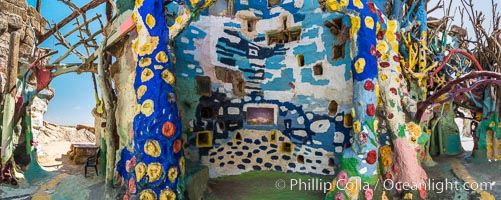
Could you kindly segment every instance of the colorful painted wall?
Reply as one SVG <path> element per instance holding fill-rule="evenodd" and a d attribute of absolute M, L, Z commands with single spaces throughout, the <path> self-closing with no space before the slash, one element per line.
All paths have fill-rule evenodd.
<path fill-rule="evenodd" d="M 177 39 L 174 46 L 176 61 L 178 104 L 182 117 L 183 131 L 188 134 L 187 156 L 194 160 L 200 159 L 211 168 L 211 176 L 216 176 L 240 173 L 244 171 L 267 169 L 291 172 L 306 172 L 326 174 L 334 174 L 336 166 L 340 161 L 337 156 L 350 142 L 352 98 L 353 94 L 350 70 L 350 46 L 349 33 L 350 21 L 348 17 L 337 13 L 328 14 L 323 11 L 318 1 L 288 0 L 274 6 L 275 1 L 231 1 L 235 4 L 220 0 L 187 28 Z M 209 131 L 210 138 L 201 132 L 198 139 L 207 142 L 197 147 L 197 132 Z M 274 143 L 270 141 L 271 130 L 276 130 L 278 141 Z M 259 124 L 259 117 L 263 118 Z"/>

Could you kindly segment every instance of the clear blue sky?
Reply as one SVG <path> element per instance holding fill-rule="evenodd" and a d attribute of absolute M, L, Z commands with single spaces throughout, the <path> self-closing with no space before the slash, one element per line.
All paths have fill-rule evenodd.
<path fill-rule="evenodd" d="M 79 75 L 75 73 L 69 73 L 56 78 L 51 82 L 51 86 L 55 91 L 55 97 L 49 103 L 48 110 L 45 116 L 45 120 L 51 122 L 63 125 L 71 125 L 82 124 L 93 125 L 94 121 L 91 112 L 95 105 L 93 85 L 90 73 L 84 73 Z M 51 23 L 56 23 L 63 19 L 71 13 L 71 10 L 61 2 L 53 0 L 44 0 L 42 3 L 41 14 Z M 52 57 L 52 61 L 56 59 L 67 50 L 61 46 L 56 46 L 57 41 L 52 37 L 41 44 L 40 47 L 52 48 L 54 50 L 59 50 L 59 54 Z M 96 13 L 101 13 L 104 17 L 105 9 L 104 4 L 87 13 L 89 19 L 94 17 Z M 75 56 L 71 56 L 64 60 L 63 63 L 69 63 L 82 62 Z M 74 28 L 73 22 L 71 22 L 60 31 L 64 34 Z M 89 2 L 88 0 L 73 0 L 71 1 L 80 7 Z M 97 21 L 90 26 L 92 32 L 98 30 L 99 26 Z M 77 43 L 78 39 L 75 37 L 68 39 L 71 44 Z M 28 0 L 29 5 L 36 6 L 36 0 Z M 80 48 L 80 52 L 85 53 L 84 49 Z"/>

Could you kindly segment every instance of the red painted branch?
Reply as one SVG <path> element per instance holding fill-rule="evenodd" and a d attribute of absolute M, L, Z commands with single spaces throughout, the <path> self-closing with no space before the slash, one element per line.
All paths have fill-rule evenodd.
<path fill-rule="evenodd" d="M 452 56 L 453 56 L 458 53 L 463 55 L 467 57 L 472 60 L 478 71 L 482 71 L 483 69 L 482 67 L 476 58 L 468 52 L 464 50 L 458 49 L 451 49 L 450 51 L 449 49 L 449 53 L 447 56 L 438 68 L 437 68 L 429 75 L 430 79 L 429 88 L 433 87 L 433 77 L 445 67 L 445 64 L 449 62 L 452 58 Z"/>
<path fill-rule="evenodd" d="M 459 78 L 449 82 L 441 89 L 434 94 L 423 102 L 418 103 L 418 109 L 415 117 L 416 121 L 420 122 L 422 116 L 425 110 L 429 105 L 433 104 L 434 101 L 443 95 L 449 92 L 454 90 L 454 89 L 459 83 L 472 79 L 480 77 L 484 77 L 486 80 L 488 76 L 490 79 L 494 79 L 501 80 L 501 73 L 499 73 L 488 71 L 475 71 L 467 74 Z"/>

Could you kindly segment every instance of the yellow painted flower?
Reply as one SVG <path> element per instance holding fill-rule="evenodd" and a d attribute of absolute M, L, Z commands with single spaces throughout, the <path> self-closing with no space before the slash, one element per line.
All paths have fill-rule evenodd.
<path fill-rule="evenodd" d="M 137 98 L 140 99 L 141 99 L 141 98 L 145 93 L 147 90 L 147 86 L 143 85 L 142 85 L 138 87 L 137 92 Z"/>
<path fill-rule="evenodd" d="M 135 6 L 137 7 L 141 7 L 143 5 L 143 1 L 145 0 L 135 0 Z"/>
<path fill-rule="evenodd" d="M 379 122 L 376 118 L 373 123 L 374 129 L 376 132 L 378 129 Z"/>
<path fill-rule="evenodd" d="M 408 123 L 407 122 L 406 127 L 407 131 L 413 135 L 418 137 L 421 136 L 421 128 L 416 124 L 412 122 Z"/>
<path fill-rule="evenodd" d="M 354 6 L 360 9 L 363 9 L 364 7 L 364 6 L 361 0 L 353 0 L 353 2 Z"/>
<path fill-rule="evenodd" d="M 141 112 L 147 117 L 149 117 L 154 111 L 154 102 L 151 100 L 147 100 L 145 101 L 144 101 L 141 107 Z"/>
<path fill-rule="evenodd" d="M 140 200 L 156 200 L 157 198 L 157 197 L 154 191 L 150 189 L 145 190 L 141 191 L 140 196 Z"/>
<path fill-rule="evenodd" d="M 501 129 L 501 122 L 498 123 L 498 128 Z"/>
<path fill-rule="evenodd" d="M 368 16 L 364 18 L 366 19 L 364 20 L 365 22 L 366 27 L 372 29 L 374 28 L 374 21 L 372 17 Z"/>
<path fill-rule="evenodd" d="M 391 153 L 391 149 L 390 145 L 386 145 L 382 147 L 381 146 L 380 153 L 382 157 L 388 157 Z"/>
<path fill-rule="evenodd" d="M 153 28 L 155 26 L 156 22 L 155 18 L 150 14 L 149 13 L 146 17 L 146 24 L 151 28 Z"/>
<path fill-rule="evenodd" d="M 487 130 L 486 135 L 487 133 L 487 137 L 492 137 L 494 133 L 492 130 Z"/>
<path fill-rule="evenodd" d="M 137 54 L 138 46 L 138 39 L 134 39 L 131 46 L 132 49 L 134 54 Z"/>
<path fill-rule="evenodd" d="M 495 122 L 493 121 L 489 123 L 489 127 L 494 127 L 495 126 Z"/>
<path fill-rule="evenodd" d="M 159 157 L 161 152 L 161 149 L 157 140 L 148 140 L 145 142 L 144 149 L 145 153 L 153 157 Z"/>
<path fill-rule="evenodd" d="M 175 19 L 176 23 L 176 24 L 180 24 L 182 22 L 182 18 L 183 17 L 179 16 Z"/>
<path fill-rule="evenodd" d="M 140 105 L 136 103 L 134 112 L 136 116 L 137 115 L 141 112 L 141 106 Z"/>
<path fill-rule="evenodd" d="M 413 198 L 413 194 L 411 193 L 407 193 L 404 195 L 404 199 L 412 199 Z"/>
<path fill-rule="evenodd" d="M 381 53 L 386 53 L 388 50 L 388 46 L 387 42 L 383 41 L 379 41 L 381 42 L 378 42 L 377 47 L 376 45 L 377 50 Z"/>
<path fill-rule="evenodd" d="M 489 152 L 493 151 L 493 149 L 492 144 L 488 144 L 487 147 L 487 151 Z"/>
<path fill-rule="evenodd" d="M 388 61 L 389 59 L 389 55 L 385 53 L 381 56 L 381 59 L 384 61 Z"/>
<path fill-rule="evenodd" d="M 354 65 L 355 69 L 356 72 L 360 74 L 361 73 L 363 73 L 366 63 L 365 59 L 363 58 L 359 58 L 355 63 Z"/>
<path fill-rule="evenodd" d="M 162 63 L 167 63 L 168 61 L 169 60 L 167 55 L 166 52 L 162 51 L 160 51 L 155 57 L 157 62 Z"/>
<path fill-rule="evenodd" d="M 429 135 L 431 135 L 432 132 L 431 129 L 429 129 L 425 132 Z"/>
<path fill-rule="evenodd" d="M 384 81 L 388 79 L 387 75 L 385 74 L 381 74 L 381 80 L 383 80 Z"/>
<path fill-rule="evenodd" d="M 355 133 L 360 133 L 361 131 L 361 122 L 358 120 L 356 120 L 353 124 L 353 128 Z"/>
<path fill-rule="evenodd" d="M 139 49 L 139 53 L 138 51 L 139 56 L 143 56 L 147 54 L 152 54 L 155 49 L 157 48 L 159 40 L 159 36 L 151 37 L 148 36 L 145 42 L 141 46 Z"/>
<path fill-rule="evenodd" d="M 353 177 L 351 177 L 349 178 L 347 183 L 345 187 L 345 191 L 348 196 L 352 198 L 357 197 L 360 191 L 361 187 L 361 178 L 357 176 Z"/>
<path fill-rule="evenodd" d="M 171 167 L 168 172 L 168 177 L 170 182 L 174 183 L 176 180 L 178 176 L 178 169 L 175 167 Z"/>
<path fill-rule="evenodd" d="M 417 144 L 417 141 L 418 137 L 414 135 L 412 135 L 412 137 L 411 135 L 409 139 L 411 144 Z"/>
<path fill-rule="evenodd" d="M 337 179 L 333 179 L 331 183 L 330 193 L 331 192 L 333 192 L 336 188 L 337 183 Z"/>
<path fill-rule="evenodd" d="M 146 67 L 150 65 L 151 65 L 152 61 L 151 63 L 151 58 L 147 57 L 142 58 L 139 62 L 139 66 L 142 67 Z"/>
<path fill-rule="evenodd" d="M 166 82 L 171 85 L 173 85 L 175 81 L 175 78 L 173 74 L 167 69 L 165 69 L 162 73 L 162 79 Z"/>
<path fill-rule="evenodd" d="M 154 74 L 152 70 L 148 68 L 145 68 L 142 72 L 141 77 L 141 81 L 144 82 L 148 81 L 149 80 L 154 77 Z"/>
<path fill-rule="evenodd" d="M 141 32 L 141 31 L 143 27 L 141 24 L 137 24 L 136 27 L 136 32 L 139 32 L 137 33 Z"/>
<path fill-rule="evenodd" d="M 139 163 L 135 166 L 136 182 L 138 182 L 143 178 L 146 173 L 146 168 L 147 168 L 145 164 L 146 163 L 139 162 L 141 163 Z"/>
<path fill-rule="evenodd" d="M 391 46 L 393 51 L 395 52 L 399 52 L 399 49 L 398 42 L 391 42 Z"/>
<path fill-rule="evenodd" d="M 383 166 L 388 167 L 392 164 L 392 158 L 390 156 L 386 156 L 382 158 L 382 160 Z"/>
<path fill-rule="evenodd" d="M 349 0 L 339 0 L 339 3 L 341 7 L 345 7 L 349 5 Z"/>
<path fill-rule="evenodd" d="M 176 200 L 176 193 L 169 188 L 167 188 L 163 190 L 160 194 L 160 200 Z"/>
<path fill-rule="evenodd" d="M 480 113 L 476 113 L 475 118 L 477 121 L 483 120 L 482 119 L 482 115 L 484 114 Z"/>
<path fill-rule="evenodd" d="M 180 158 L 179 161 L 179 167 L 181 172 L 181 176 L 184 176 L 185 174 L 185 160 L 184 156 Z"/>
<path fill-rule="evenodd" d="M 163 168 L 161 164 L 157 162 L 156 163 L 152 163 L 148 165 L 147 172 L 148 178 L 149 176 L 149 181 L 152 182 L 156 181 L 160 179 L 163 172 Z"/>
<path fill-rule="evenodd" d="M 326 3 L 326 5 L 329 10 L 329 11 L 333 12 L 338 11 L 342 8 L 341 7 L 337 0 L 327 0 Z"/>
<path fill-rule="evenodd" d="M 190 0 L 191 5 L 194 7 L 196 7 L 196 6 L 199 2 L 201 0 Z"/>
<path fill-rule="evenodd" d="M 386 191 L 383 191 L 381 198 L 381 200 L 388 200 L 388 197 L 386 195 Z"/>

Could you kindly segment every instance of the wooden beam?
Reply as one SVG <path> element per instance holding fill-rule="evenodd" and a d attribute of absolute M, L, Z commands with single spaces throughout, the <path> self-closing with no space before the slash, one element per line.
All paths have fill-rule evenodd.
<path fill-rule="evenodd" d="M 107 1 L 105 0 L 94 0 L 83 6 L 78 10 L 74 10 L 71 14 L 62 20 L 53 27 L 50 29 L 43 35 L 39 38 L 38 39 L 38 45 L 45 41 L 47 39 L 57 31 L 79 16 L 80 16 L 80 13 L 86 12 L 91 9 L 95 8 L 105 2 Z"/>

